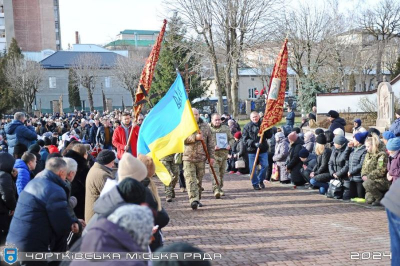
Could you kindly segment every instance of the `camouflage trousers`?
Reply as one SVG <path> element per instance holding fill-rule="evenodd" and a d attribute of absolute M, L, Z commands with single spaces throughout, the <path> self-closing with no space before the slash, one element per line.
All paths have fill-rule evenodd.
<path fill-rule="evenodd" d="M 168 186 L 164 186 L 165 188 L 165 192 L 166 198 L 174 198 L 175 196 L 174 190 L 179 177 L 179 165 L 176 164 L 172 161 L 161 161 L 164 166 L 165 166 L 172 178 L 170 183 Z"/>
<path fill-rule="evenodd" d="M 368 179 L 362 183 L 366 191 L 366 193 L 365 198 L 367 203 L 372 203 L 377 200 L 380 201 L 383 197 L 385 192 L 388 191 L 390 184 L 388 181 L 384 180 L 375 181 L 375 180 Z"/>
<path fill-rule="evenodd" d="M 223 182 L 223 178 L 226 171 L 227 163 L 227 158 L 221 157 L 217 157 L 214 162 L 213 166 L 219 185 L 219 186 L 216 184 L 215 179 L 212 175 L 212 185 L 214 195 L 217 192 L 222 192 Z"/>
<path fill-rule="evenodd" d="M 187 188 L 190 204 L 194 201 L 200 201 L 202 189 L 201 190 L 202 184 L 202 180 L 204 176 L 205 172 L 205 162 L 195 162 L 183 161 L 183 165 L 184 175 L 186 183 L 186 190 Z"/>

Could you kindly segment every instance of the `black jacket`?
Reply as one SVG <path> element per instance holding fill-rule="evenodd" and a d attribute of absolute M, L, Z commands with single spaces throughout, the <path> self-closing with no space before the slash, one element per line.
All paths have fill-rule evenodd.
<path fill-rule="evenodd" d="M 322 155 L 318 155 L 317 158 L 317 163 L 314 168 L 313 170 L 314 174 L 314 179 L 319 182 L 329 182 L 332 178 L 329 172 L 329 161 L 331 156 L 332 150 L 329 148 L 325 148 L 325 149 Z"/>
<path fill-rule="evenodd" d="M 347 144 L 346 144 L 340 149 L 332 148 L 332 152 L 331 155 L 329 162 L 329 171 L 331 176 L 336 173 L 338 177 L 338 178 L 343 179 L 347 178 L 348 169 L 348 165 L 346 165 L 346 161 L 348 160 L 351 149 L 347 149 Z"/>
<path fill-rule="evenodd" d="M 8 214 L 10 211 L 15 210 L 17 198 L 16 200 L 16 186 L 12 178 L 11 174 L 15 161 L 15 160 L 10 154 L 6 153 L 0 153 L 0 197 L 1 195 L 0 202 L 0 214 Z"/>
<path fill-rule="evenodd" d="M 79 154 L 73 150 L 69 150 L 64 156 L 74 159 L 78 165 L 78 169 L 74 179 L 71 186 L 71 195 L 77 197 L 77 204 L 74 210 L 76 215 L 80 219 L 84 219 L 85 200 L 86 186 L 86 178 L 89 171 L 87 160 Z"/>
<path fill-rule="evenodd" d="M 105 128 L 104 126 L 100 126 L 97 131 L 96 138 L 96 143 L 98 143 L 104 145 L 105 141 Z M 108 144 L 112 145 L 113 129 L 110 127 L 108 127 L 110 131 L 110 143 Z"/>
<path fill-rule="evenodd" d="M 302 138 L 297 138 L 297 140 L 293 143 L 290 146 L 289 154 L 287 162 L 287 169 L 291 171 L 290 174 L 291 179 L 293 183 L 297 185 L 301 185 L 305 183 L 304 179 L 303 178 L 300 173 L 300 169 L 302 168 L 303 163 L 300 159 L 298 154 L 301 149 L 304 148 L 301 146 L 305 143 L 300 139 Z"/>
<path fill-rule="evenodd" d="M 258 135 L 259 130 L 261 125 L 261 118 L 258 123 L 248 122 L 244 127 L 242 133 L 243 140 L 245 145 L 247 149 L 247 152 L 253 154 L 257 152 L 257 148 L 256 148 L 255 144 L 260 142 L 260 138 Z M 271 138 L 272 136 L 272 130 L 270 129 L 266 131 L 265 131 L 263 135 L 263 139 L 261 145 L 259 146 L 260 150 L 260 153 L 264 153 L 268 151 L 268 146 L 267 139 Z"/>
<path fill-rule="evenodd" d="M 362 182 L 361 173 L 362 166 L 367 152 L 365 145 L 363 145 L 358 147 L 352 148 L 348 147 L 346 148 L 351 150 L 350 156 L 349 154 L 349 160 L 345 163 L 347 163 L 348 171 L 350 174 L 350 181 L 361 182 Z"/>
<path fill-rule="evenodd" d="M 330 126 L 329 129 L 329 130 L 333 132 L 335 129 L 340 128 L 345 132 L 346 121 L 343 118 L 339 117 L 337 118 L 336 118 L 332 121 Z"/>

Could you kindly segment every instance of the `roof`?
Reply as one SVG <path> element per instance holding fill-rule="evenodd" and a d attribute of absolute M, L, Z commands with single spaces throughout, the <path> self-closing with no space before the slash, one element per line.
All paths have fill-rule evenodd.
<path fill-rule="evenodd" d="M 160 32 L 161 31 L 145 30 L 123 30 L 125 31 L 121 31 L 120 34 L 128 34 L 145 35 L 150 35 L 159 34 Z"/>
<path fill-rule="evenodd" d="M 58 51 L 50 56 L 40 61 L 40 63 L 44 69 L 62 69 L 71 68 L 74 64 L 75 60 L 82 54 L 92 54 L 100 56 L 101 60 L 101 64 L 102 68 L 108 68 L 113 67 L 115 63 L 117 58 L 122 56 L 118 54 L 113 52 L 86 52 L 64 51 Z"/>
<path fill-rule="evenodd" d="M 155 44 L 155 40 L 116 40 L 117 41 L 113 41 L 105 45 L 104 47 L 111 47 L 116 46 L 114 47 L 121 46 L 132 46 L 145 47 L 149 47 Z"/>

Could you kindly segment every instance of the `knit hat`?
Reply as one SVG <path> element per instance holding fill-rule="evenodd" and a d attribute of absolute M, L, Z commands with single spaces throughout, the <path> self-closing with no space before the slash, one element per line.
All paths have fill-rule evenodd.
<path fill-rule="evenodd" d="M 39 144 L 35 143 L 36 144 L 31 144 L 33 145 L 29 146 L 28 151 L 32 153 L 38 153 L 40 152 L 40 148 Z"/>
<path fill-rule="evenodd" d="M 327 115 L 327 117 L 338 118 L 339 117 L 339 113 L 338 112 L 334 110 L 330 110 Z"/>
<path fill-rule="evenodd" d="M 322 133 L 323 134 L 319 134 L 316 138 L 316 143 L 322 144 L 323 145 L 327 144 L 327 140 L 326 136 Z"/>
<path fill-rule="evenodd" d="M 359 143 L 364 144 L 365 141 L 368 135 L 368 132 L 361 132 L 357 133 L 354 135 L 354 139 L 356 139 Z"/>
<path fill-rule="evenodd" d="M 333 140 L 335 136 L 334 135 L 332 131 L 328 130 L 324 132 L 325 135 L 328 143 L 331 143 Z"/>
<path fill-rule="evenodd" d="M 155 173 L 155 166 L 154 162 L 152 158 L 146 155 L 140 154 L 138 154 L 138 159 L 146 166 L 147 170 L 147 177 L 153 177 Z"/>
<path fill-rule="evenodd" d="M 398 137 L 394 137 L 396 138 L 389 139 L 387 144 L 386 146 L 387 150 L 391 151 L 395 151 L 400 150 L 400 138 Z"/>
<path fill-rule="evenodd" d="M 37 142 L 37 144 L 41 147 L 45 146 L 44 145 L 44 141 L 41 139 L 40 138 Z"/>
<path fill-rule="evenodd" d="M 15 163 L 15 161 L 14 157 L 10 154 L 5 152 L 1 152 L 0 155 L 0 171 L 3 171 L 7 173 L 11 174 L 12 171 Z"/>
<path fill-rule="evenodd" d="M 106 165 L 110 163 L 115 160 L 116 157 L 113 151 L 107 150 L 103 150 L 97 155 L 96 160 L 97 162 L 102 165 Z"/>
<path fill-rule="evenodd" d="M 352 121 L 358 124 L 358 126 L 361 126 L 362 122 L 361 119 L 357 118 Z"/>
<path fill-rule="evenodd" d="M 334 137 L 333 142 L 336 144 L 340 145 L 344 145 L 347 141 L 347 139 L 343 136 L 337 135 L 339 136 Z"/>
<path fill-rule="evenodd" d="M 291 132 L 288 136 L 289 141 L 294 142 L 298 139 L 298 136 L 296 132 Z"/>
<path fill-rule="evenodd" d="M 315 135 L 317 135 L 317 136 L 324 133 L 324 130 L 320 128 L 317 128 L 315 131 Z"/>
<path fill-rule="evenodd" d="M 143 251 L 147 250 L 148 246 L 150 242 L 150 238 L 152 234 L 152 230 L 154 225 L 154 220 L 152 212 L 149 207 L 130 204 L 129 205 L 125 205 L 118 208 L 110 215 L 106 218 L 108 220 L 124 229 L 132 238 L 136 243 Z"/>
<path fill-rule="evenodd" d="M 285 136 L 283 132 L 277 132 L 275 135 L 275 139 L 278 140 L 282 138 L 285 138 Z"/>
<path fill-rule="evenodd" d="M 129 153 L 128 152 L 124 153 L 120 161 L 119 160 L 118 173 L 118 178 L 120 183 L 121 181 L 127 177 L 131 177 L 138 181 L 141 181 L 147 177 L 147 169 L 145 165 L 138 159 L 133 156 Z"/>
<path fill-rule="evenodd" d="M 21 157 L 23 153 L 27 151 L 27 148 L 25 144 L 19 143 L 14 146 L 14 148 L 13 155 L 17 155 L 18 159 L 19 158 Z"/>
<path fill-rule="evenodd" d="M 400 109 L 397 109 L 395 113 L 398 115 L 400 115 Z"/>
<path fill-rule="evenodd" d="M 309 154 L 309 151 L 305 148 L 304 147 L 299 151 L 298 156 L 301 158 L 308 158 Z"/>
<path fill-rule="evenodd" d="M 369 128 L 368 131 L 369 134 L 367 135 L 370 137 L 372 137 L 372 133 L 375 133 L 379 138 L 380 134 L 380 131 L 378 129 L 374 128 Z"/>
<path fill-rule="evenodd" d="M 388 140 L 397 137 L 390 131 L 385 131 L 382 135 L 384 139 Z"/>
<path fill-rule="evenodd" d="M 310 119 L 316 120 L 316 116 L 312 113 L 309 113 L 308 116 L 309 120 Z"/>
<path fill-rule="evenodd" d="M 340 128 L 336 128 L 333 132 L 334 135 L 338 135 L 343 136 L 345 135 L 343 130 Z"/>
<path fill-rule="evenodd" d="M 146 193 L 145 186 L 140 182 L 132 178 L 126 178 L 120 182 L 117 187 L 120 194 L 126 203 L 139 204 L 145 202 L 146 197 Z"/>
<path fill-rule="evenodd" d="M 297 132 L 295 133 L 299 134 L 301 133 L 301 129 L 298 127 L 294 127 L 292 130 L 292 132 Z"/>
<path fill-rule="evenodd" d="M 234 134 L 234 138 L 239 139 L 242 137 L 242 133 L 239 131 Z"/>

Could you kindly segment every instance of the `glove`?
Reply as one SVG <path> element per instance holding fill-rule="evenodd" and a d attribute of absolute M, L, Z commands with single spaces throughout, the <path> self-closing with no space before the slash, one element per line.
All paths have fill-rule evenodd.
<path fill-rule="evenodd" d="M 259 148 L 260 144 L 260 142 L 259 144 L 258 142 L 253 145 L 257 148 Z"/>

